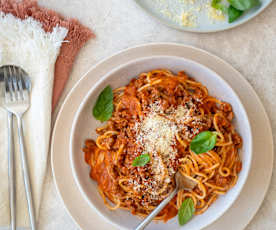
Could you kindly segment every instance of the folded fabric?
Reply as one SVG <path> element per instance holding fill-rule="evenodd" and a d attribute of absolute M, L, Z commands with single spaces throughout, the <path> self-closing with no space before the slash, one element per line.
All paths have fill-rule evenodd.
<path fill-rule="evenodd" d="M 62 44 L 58 58 L 55 65 L 54 86 L 52 104 L 53 102 L 53 108 L 55 107 L 67 81 L 71 71 L 74 60 L 79 51 L 82 47 L 90 38 L 94 37 L 94 35 L 90 29 L 85 27 L 79 23 L 79 21 L 75 19 L 65 19 L 60 15 L 54 11 L 40 6 L 37 3 L 37 1 L 31 0 L 23 0 L 19 2 L 16 0 L 0 0 L 0 11 L 1 11 L 7 14 L 10 13 L 17 17 L 21 19 L 25 19 L 27 17 L 31 17 L 35 20 L 39 21 L 42 25 L 43 29 L 47 32 L 51 32 L 57 25 L 68 29 L 68 33 L 64 40 L 67 41 Z"/>
<path fill-rule="evenodd" d="M 20 66 L 27 71 L 31 78 L 32 83 L 31 102 L 30 108 L 24 117 L 24 129 L 27 155 L 29 164 L 36 213 L 37 219 L 39 215 L 39 208 L 43 187 L 43 183 L 46 170 L 50 136 L 52 105 L 56 104 L 70 73 L 74 59 L 79 50 L 88 39 L 93 35 L 91 31 L 83 26 L 76 20 L 66 20 L 54 12 L 38 6 L 36 1 L 32 1 L 26 0 L 19 2 L 15 0 L 0 0 L 0 66 L 8 64 L 12 64 Z M 7 148 L 7 112 L 1 108 L 0 113 L 1 128 L 0 137 L 0 152 L 1 156 L 0 167 L 0 226 L 8 226 L 10 222 L 9 208 L 8 189 Z M 15 138 L 16 171 L 17 213 L 17 226 L 29 226 L 29 219 L 21 169 L 18 142 Z M 15 128 L 14 132 L 17 133 L 16 124 L 14 124 Z M 55 82 L 55 90 L 53 91 L 53 86 Z M 54 95 L 52 102 L 52 92 Z"/>

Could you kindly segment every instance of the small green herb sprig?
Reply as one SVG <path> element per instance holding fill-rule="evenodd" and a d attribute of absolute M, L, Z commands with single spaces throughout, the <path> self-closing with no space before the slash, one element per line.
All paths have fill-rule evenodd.
<path fill-rule="evenodd" d="M 179 210 L 178 211 L 178 221 L 181 226 L 185 224 L 193 217 L 195 210 L 194 204 L 192 199 L 190 198 L 188 198 L 184 200 Z"/>
<path fill-rule="evenodd" d="M 132 165 L 133 166 L 137 167 L 138 166 L 145 166 L 150 160 L 150 155 L 148 154 L 143 154 L 137 157 L 133 160 Z"/>
<path fill-rule="evenodd" d="M 207 152 L 211 150 L 215 147 L 217 139 L 217 134 L 216 132 L 208 131 L 205 131 L 201 132 L 193 138 L 190 144 L 190 148 L 194 153 L 198 154 Z"/>
<path fill-rule="evenodd" d="M 228 5 L 222 3 L 222 0 L 212 0 L 211 5 L 214 8 L 221 11 L 225 14 L 228 14 L 228 22 L 231 23 L 235 21 L 245 12 L 261 4 L 260 0 L 227 0 L 229 4 L 229 6 L 226 6 Z"/>
<path fill-rule="evenodd" d="M 113 92 L 111 87 L 110 86 L 106 86 L 108 87 L 105 87 L 98 97 L 96 102 L 93 108 L 93 115 L 96 119 L 101 121 L 102 122 L 109 120 L 112 115 L 113 109 Z"/>

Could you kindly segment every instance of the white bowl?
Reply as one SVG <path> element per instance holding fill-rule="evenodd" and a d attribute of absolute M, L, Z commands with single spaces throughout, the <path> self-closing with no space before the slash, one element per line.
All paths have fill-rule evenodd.
<path fill-rule="evenodd" d="M 128 84 L 131 79 L 139 75 L 140 73 L 160 68 L 166 68 L 176 73 L 182 70 L 207 87 L 210 95 L 214 96 L 221 100 L 228 102 L 232 105 L 235 116 L 234 125 L 241 136 L 243 140 L 243 146 L 239 153 L 243 166 L 236 185 L 224 196 L 220 196 L 206 212 L 201 215 L 196 216 L 184 226 L 179 226 L 177 218 L 173 218 L 166 223 L 160 222 L 153 222 L 146 229 L 151 230 L 156 229 L 160 230 L 177 229 L 198 230 L 203 228 L 210 224 L 220 217 L 234 202 L 240 193 L 245 183 L 250 169 L 252 154 L 252 138 L 250 124 L 245 110 L 237 95 L 225 80 L 224 80 L 214 72 L 199 63 L 179 57 L 169 56 L 151 56 L 153 57 L 138 59 L 128 63 L 117 68 L 103 76 L 101 80 L 89 91 L 80 106 L 75 116 L 70 137 L 70 159 L 74 177 L 80 191 L 92 208 L 96 209 L 98 213 L 120 229 L 132 229 L 142 220 L 127 211 L 119 209 L 120 210 L 111 211 L 105 206 L 103 201 L 97 190 L 97 183 L 89 177 L 89 166 L 85 163 L 82 148 L 86 139 L 91 138 L 96 139 L 95 129 L 102 124 L 95 120 L 92 114 L 92 108 L 100 92 L 109 84 L 113 89 Z"/>

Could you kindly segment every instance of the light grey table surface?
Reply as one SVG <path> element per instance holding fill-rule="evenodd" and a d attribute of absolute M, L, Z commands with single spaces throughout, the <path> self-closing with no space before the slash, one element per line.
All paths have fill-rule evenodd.
<path fill-rule="evenodd" d="M 206 34 L 199 34 L 176 31 L 161 24 L 147 14 L 132 0 L 38 0 L 41 5 L 46 6 L 59 12 L 68 17 L 74 17 L 78 19 L 85 25 L 91 28 L 96 33 L 96 38 L 89 41 L 86 46 L 82 49 L 76 61 L 71 75 L 59 104 L 59 108 L 65 97 L 73 86 L 90 67 L 99 61 L 119 51 L 132 46 L 150 42 L 174 42 L 191 45 L 204 49 L 222 58 L 242 73 L 255 89 L 262 101 L 270 118 L 273 130 L 274 138 L 276 133 L 276 13 L 276 3 L 274 2 L 260 15 L 249 22 L 237 28 L 228 31 Z M 50 158 L 45 182 L 39 219 L 39 229 L 44 230 L 66 229 L 67 230 L 77 230 L 78 228 L 66 212 L 62 202 L 58 196 L 54 185 L 51 171 Z M 271 230 L 276 229 L 276 176 L 273 176 L 269 191 L 260 209 L 257 214 L 245 230 Z M 54 117 L 56 117 L 57 110 Z"/>

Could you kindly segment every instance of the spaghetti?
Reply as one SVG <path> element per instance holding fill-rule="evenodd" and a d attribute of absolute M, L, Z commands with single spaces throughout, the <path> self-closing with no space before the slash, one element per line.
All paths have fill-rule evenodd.
<path fill-rule="evenodd" d="M 183 201 L 187 198 L 192 198 L 196 214 L 201 214 L 221 195 L 225 194 L 236 182 L 242 166 L 238 152 L 242 145 L 242 140 L 232 125 L 233 113 L 231 105 L 221 101 L 209 95 L 206 87 L 189 77 L 182 71 L 175 75 L 168 70 L 154 70 L 147 73 L 141 73 L 137 79 L 132 79 L 128 85 L 114 90 L 114 108 L 112 116 L 106 124 L 95 131 L 100 135 L 96 140 L 86 140 L 83 150 L 85 154 L 85 161 L 91 166 L 90 177 L 97 182 L 99 191 L 107 207 L 112 210 L 119 208 L 130 210 L 133 215 L 146 216 L 175 188 L 174 174 L 178 171 L 195 182 L 197 186 L 191 191 L 180 190 L 176 196 L 159 214 L 156 218 L 165 221 L 175 216 Z M 195 136 L 201 132 L 207 130 L 217 132 L 217 138 L 216 146 L 206 153 L 196 154 L 190 150 L 190 143 Z M 135 167 L 131 164 L 135 158 L 146 153 L 150 155 L 150 162 L 143 167 Z"/>

